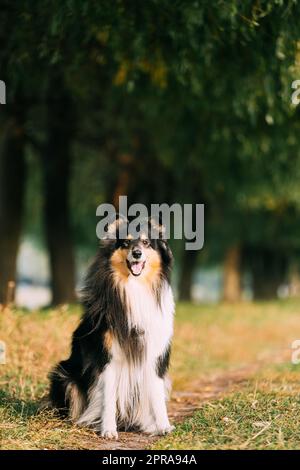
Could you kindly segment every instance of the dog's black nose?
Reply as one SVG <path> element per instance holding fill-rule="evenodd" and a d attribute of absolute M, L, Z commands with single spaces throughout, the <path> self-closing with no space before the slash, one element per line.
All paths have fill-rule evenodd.
<path fill-rule="evenodd" d="M 132 255 L 135 259 L 139 259 L 142 255 L 142 253 L 140 249 L 139 248 L 135 248 L 134 250 L 133 248 Z"/>

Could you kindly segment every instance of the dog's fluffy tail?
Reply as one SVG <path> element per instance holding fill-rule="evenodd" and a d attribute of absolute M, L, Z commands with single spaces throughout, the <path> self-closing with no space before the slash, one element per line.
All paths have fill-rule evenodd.
<path fill-rule="evenodd" d="M 58 410 L 60 416 L 64 418 L 69 417 L 74 421 L 78 419 L 83 411 L 85 403 L 84 398 L 77 385 L 72 380 L 69 372 L 68 361 L 62 361 L 56 366 L 50 374 L 50 391 L 49 396 L 51 405 Z"/>

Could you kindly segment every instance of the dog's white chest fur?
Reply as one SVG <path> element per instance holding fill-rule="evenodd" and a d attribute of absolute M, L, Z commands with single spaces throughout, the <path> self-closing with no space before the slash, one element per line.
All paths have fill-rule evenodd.
<path fill-rule="evenodd" d="M 102 408 L 101 416 L 102 428 L 109 428 L 114 426 L 110 422 L 110 417 L 114 412 L 114 408 L 110 411 L 105 396 L 110 395 L 111 400 L 115 400 L 115 413 L 119 416 L 119 420 L 130 425 L 139 425 L 143 431 L 155 432 L 158 427 L 162 429 L 169 426 L 165 408 L 166 390 L 166 384 L 164 380 L 159 378 L 157 374 L 157 359 L 166 352 L 172 338 L 173 330 L 174 301 L 172 291 L 169 285 L 165 282 L 162 288 L 159 304 L 154 294 L 147 285 L 140 282 L 137 278 L 130 276 L 124 288 L 128 309 L 128 317 L 129 327 L 134 328 L 140 332 L 143 349 L 141 360 L 136 362 L 131 361 L 115 339 L 111 349 L 112 359 L 100 376 L 99 380 L 92 394 L 89 407 L 78 422 L 91 423 L 99 418 L 99 408 Z M 154 416 L 161 416 L 162 422 L 158 423 L 154 420 Z"/>
<path fill-rule="evenodd" d="M 166 347 L 169 343 L 173 333 L 173 324 L 174 304 L 172 292 L 170 286 L 166 283 L 162 286 L 161 300 L 160 305 L 155 296 L 148 286 L 142 283 L 131 275 L 125 287 L 125 293 L 129 310 L 128 315 L 130 326 L 144 332 L 145 352 L 145 360 L 149 365 L 165 352 Z"/>
<path fill-rule="evenodd" d="M 149 405 L 149 395 L 151 391 L 155 394 L 155 381 L 157 362 L 158 358 L 165 352 L 170 342 L 173 332 L 173 325 L 174 303 L 171 289 L 166 283 L 163 287 L 160 306 L 151 290 L 131 275 L 125 287 L 125 291 L 129 312 L 129 325 L 141 332 L 141 340 L 143 344 L 142 358 L 140 362 L 132 363 L 127 358 L 117 342 L 113 343 L 111 367 L 115 369 L 117 378 L 117 407 L 121 418 L 133 424 L 138 424 L 143 427 L 148 427 L 151 420 Z M 135 406 L 130 402 L 135 398 Z"/>

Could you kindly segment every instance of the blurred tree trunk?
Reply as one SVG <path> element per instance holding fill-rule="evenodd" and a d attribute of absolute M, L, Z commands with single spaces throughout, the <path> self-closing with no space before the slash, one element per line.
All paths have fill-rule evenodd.
<path fill-rule="evenodd" d="M 20 241 L 23 209 L 25 182 L 25 156 L 24 107 L 20 105 L 8 116 L 2 128 L 0 155 L 0 303 L 5 303 L 10 300 L 8 298 L 9 283 L 12 282 L 9 290 L 14 290 L 13 286 L 16 280 L 16 265 L 18 249 Z"/>
<path fill-rule="evenodd" d="M 293 297 L 300 297 L 300 271 L 299 264 L 297 261 L 293 261 L 290 265 L 289 272 L 289 278 L 290 296 Z"/>
<path fill-rule="evenodd" d="M 223 291 L 223 300 L 227 302 L 238 302 L 241 298 L 241 251 L 239 245 L 232 245 L 227 251 L 225 255 L 224 266 Z"/>
<path fill-rule="evenodd" d="M 250 270 L 252 274 L 252 284 L 254 299 L 263 300 L 273 299 L 277 297 L 279 286 L 286 281 L 287 267 L 287 259 L 280 253 L 278 251 L 267 248 L 258 248 L 253 251 L 250 261 Z"/>
<path fill-rule="evenodd" d="M 50 84 L 47 105 L 47 140 L 43 156 L 43 165 L 45 192 L 45 221 L 46 237 L 49 251 L 52 282 L 52 302 L 54 306 L 64 303 L 71 303 L 76 300 L 75 291 L 75 264 L 73 242 L 71 234 L 71 226 L 69 200 L 71 146 L 74 129 L 74 117 L 72 104 L 60 77 L 55 77 Z"/>
<path fill-rule="evenodd" d="M 126 153 L 119 153 L 117 157 L 118 170 L 115 184 L 113 188 L 112 194 L 109 200 L 111 200 L 116 209 L 119 210 L 119 196 L 131 196 L 131 191 L 135 188 L 133 187 L 135 170 L 134 172 L 134 165 L 135 159 L 133 155 Z"/>
<path fill-rule="evenodd" d="M 180 276 L 179 283 L 179 300 L 186 301 L 191 301 L 192 297 L 192 293 L 191 292 L 194 272 L 196 267 L 197 261 L 197 256 L 198 252 L 190 250 L 184 250 L 181 262 Z"/>

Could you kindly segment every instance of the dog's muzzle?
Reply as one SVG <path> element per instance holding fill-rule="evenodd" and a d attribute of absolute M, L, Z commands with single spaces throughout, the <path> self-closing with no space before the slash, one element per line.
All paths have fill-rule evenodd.
<path fill-rule="evenodd" d="M 126 260 L 128 268 L 133 275 L 135 276 L 139 276 L 142 272 L 145 266 L 146 260 L 145 254 L 144 253 L 141 248 L 137 247 L 134 247 L 130 252 Z"/>

